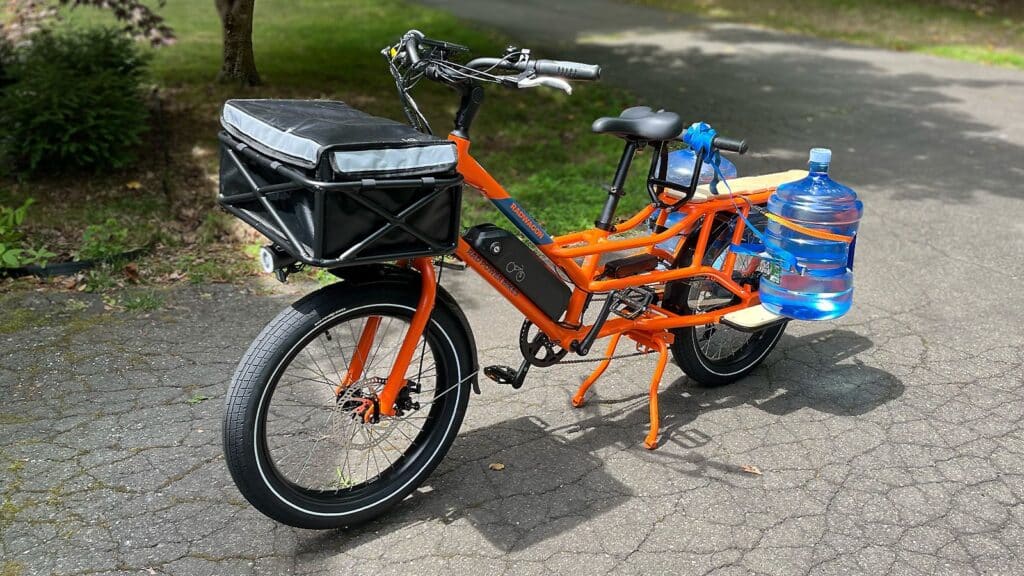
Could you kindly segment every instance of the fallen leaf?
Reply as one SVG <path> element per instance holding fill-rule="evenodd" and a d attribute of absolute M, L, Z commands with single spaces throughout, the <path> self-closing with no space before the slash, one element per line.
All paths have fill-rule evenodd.
<path fill-rule="evenodd" d="M 739 467 L 741 471 L 749 474 L 761 476 L 763 472 L 756 466 L 752 465 L 743 465 Z"/>
<path fill-rule="evenodd" d="M 126 182 L 125 187 L 130 190 L 137 190 L 141 189 L 142 185 L 141 182 L 140 182 L 136 180 Z"/>
<path fill-rule="evenodd" d="M 190 398 L 185 401 L 190 405 L 195 405 L 203 402 L 210 399 L 209 397 L 199 394 L 195 394 Z"/>
<path fill-rule="evenodd" d="M 495 471 L 499 471 L 504 470 L 505 466 L 503 463 L 498 463 L 497 462 L 489 464 L 489 469 Z"/>
<path fill-rule="evenodd" d="M 129 281 L 133 283 L 138 283 L 140 280 L 140 275 L 138 267 L 136 263 L 129 263 L 124 266 L 124 272 Z"/>

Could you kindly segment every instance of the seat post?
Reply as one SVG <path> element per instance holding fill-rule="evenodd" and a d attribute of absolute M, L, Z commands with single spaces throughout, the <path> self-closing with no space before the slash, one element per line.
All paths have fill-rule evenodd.
<path fill-rule="evenodd" d="M 608 197 L 602 211 L 600 218 L 594 223 L 598 229 L 609 231 L 613 228 L 612 223 L 619 199 L 625 194 L 624 186 L 633 157 L 639 147 L 638 140 L 627 140 L 609 191 Z"/>

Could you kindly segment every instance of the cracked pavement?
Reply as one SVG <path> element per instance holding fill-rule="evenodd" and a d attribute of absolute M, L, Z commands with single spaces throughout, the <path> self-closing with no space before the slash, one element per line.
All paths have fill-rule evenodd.
<path fill-rule="evenodd" d="M 219 454 L 223 395 L 234 366 L 260 327 L 308 286 L 280 294 L 234 286 L 179 287 L 167 292 L 164 309 L 147 314 L 105 311 L 98 297 L 43 293 L 20 294 L 4 302 L 4 316 L 30 309 L 49 318 L 0 331 L 0 566 L 14 574 L 545 574 L 569 572 L 643 574 L 1018 574 L 1024 572 L 1023 309 L 1010 298 L 1021 280 L 1024 134 L 1024 76 L 1021 72 L 802 39 L 598 1 L 554 5 L 525 0 L 512 9 L 492 0 L 433 1 L 467 17 L 498 25 L 538 47 L 555 31 L 574 41 L 546 47 L 543 56 L 601 62 L 608 81 L 624 85 L 648 102 L 702 118 L 750 141 L 755 153 L 736 162 L 745 174 L 798 166 L 811 145 L 832 144 L 836 178 L 857 189 L 867 204 L 857 254 L 856 302 L 852 313 L 833 323 L 792 323 L 776 350 L 755 374 L 727 388 L 699 388 L 670 365 L 661 391 L 662 447 L 651 453 L 641 447 L 647 424 L 646 388 L 652 357 L 614 362 L 580 410 L 568 402 L 591 365 L 535 369 L 519 392 L 483 381 L 452 451 L 419 491 L 386 517 L 355 530 L 319 532 L 295 530 L 266 520 L 241 500 Z M 515 363 L 519 316 L 469 273 L 444 273 L 444 283 L 458 298 L 474 327 L 482 363 Z"/>

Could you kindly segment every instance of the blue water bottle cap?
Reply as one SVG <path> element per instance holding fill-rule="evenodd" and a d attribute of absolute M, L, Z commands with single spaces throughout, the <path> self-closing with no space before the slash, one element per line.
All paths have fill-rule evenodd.
<path fill-rule="evenodd" d="M 826 148 L 811 148 L 809 156 L 809 163 L 826 164 L 830 163 L 832 153 L 830 149 Z"/>

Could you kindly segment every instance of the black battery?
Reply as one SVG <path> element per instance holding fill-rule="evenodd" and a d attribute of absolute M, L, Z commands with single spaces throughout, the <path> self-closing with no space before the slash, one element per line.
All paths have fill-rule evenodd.
<path fill-rule="evenodd" d="M 472 227 L 465 233 L 464 238 L 482 258 L 497 270 L 502 276 L 519 290 L 551 319 L 558 320 L 566 311 L 571 294 L 571 290 L 544 262 L 535 252 L 512 233 L 489 223 Z"/>

